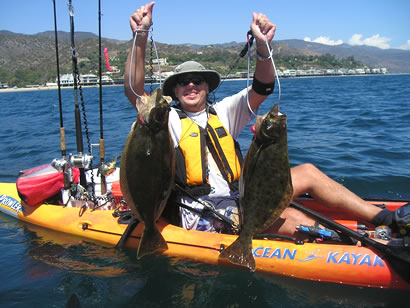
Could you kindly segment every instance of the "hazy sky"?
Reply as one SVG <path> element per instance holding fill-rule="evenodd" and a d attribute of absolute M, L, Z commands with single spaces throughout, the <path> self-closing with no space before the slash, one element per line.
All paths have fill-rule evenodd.
<path fill-rule="evenodd" d="M 153 31 L 154 40 L 159 42 L 173 44 L 187 43 L 202 44 L 224 43 L 233 41 L 244 42 L 251 20 L 251 12 L 264 12 L 277 26 L 276 39 L 302 39 L 329 44 L 349 43 L 354 45 L 362 44 L 386 48 L 395 48 L 410 49 L 410 0 L 346 0 L 342 1 L 322 0 L 250 0 L 246 1 L 240 0 L 218 1 L 158 0 L 154 6 Z M 8 1 L 2 0 L 0 15 L 0 30 L 7 30 L 18 33 L 31 34 L 54 29 L 53 10 L 52 0 L 30 0 Z M 102 37 L 126 40 L 130 39 L 129 16 L 145 2 L 130 0 L 102 0 Z M 86 31 L 98 34 L 98 0 L 73 0 L 75 27 L 75 31 Z M 57 14 L 58 30 L 69 31 L 68 0 L 57 0 Z"/>

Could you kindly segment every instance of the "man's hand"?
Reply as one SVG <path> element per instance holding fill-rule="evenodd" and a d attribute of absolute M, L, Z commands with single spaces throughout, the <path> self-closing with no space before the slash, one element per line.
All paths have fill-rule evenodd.
<path fill-rule="evenodd" d="M 265 42 L 265 34 L 266 36 L 269 44 L 270 44 L 274 36 L 276 29 L 276 25 L 271 22 L 265 15 L 261 13 L 257 14 L 258 13 L 253 13 L 253 20 L 251 24 L 252 33 L 256 41 L 257 45 L 261 44 Z"/>
<path fill-rule="evenodd" d="M 138 30 L 147 30 L 150 28 L 152 20 L 152 12 L 155 2 L 151 2 L 151 3 L 141 6 L 135 13 L 131 15 L 130 20 L 130 26 L 133 33 Z"/>

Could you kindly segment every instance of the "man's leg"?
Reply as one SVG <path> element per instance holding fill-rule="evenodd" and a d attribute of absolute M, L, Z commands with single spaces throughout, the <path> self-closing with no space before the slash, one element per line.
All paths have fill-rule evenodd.
<path fill-rule="evenodd" d="M 375 216 L 381 212 L 380 208 L 376 206 L 368 204 L 363 200 L 343 186 L 333 180 L 311 164 L 304 164 L 291 169 L 291 173 L 294 192 L 293 199 L 304 193 L 309 193 L 313 198 L 329 208 L 338 208 L 360 219 L 365 220 L 370 222 Z M 296 226 L 302 224 L 310 226 L 314 224 L 315 220 L 293 208 L 289 207 L 282 214 L 278 221 L 269 228 L 267 232 L 284 234 L 289 235 L 296 235 Z"/>
<path fill-rule="evenodd" d="M 294 189 L 294 199 L 304 193 L 309 193 L 313 198 L 329 208 L 338 208 L 360 219 L 370 221 L 382 210 L 378 207 L 367 203 L 362 199 L 346 188 L 330 178 L 314 166 L 310 164 L 304 164 L 291 169 L 292 181 Z"/>

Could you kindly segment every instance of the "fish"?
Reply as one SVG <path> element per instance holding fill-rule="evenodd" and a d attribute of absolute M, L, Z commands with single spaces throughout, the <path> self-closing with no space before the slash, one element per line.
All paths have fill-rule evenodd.
<path fill-rule="evenodd" d="M 274 105 L 272 109 L 263 116 L 259 116 L 255 123 L 255 133 L 251 144 L 245 158 L 239 181 L 240 200 L 239 201 L 241 230 L 237 239 L 220 253 L 220 258 L 227 259 L 232 263 L 249 268 L 252 272 L 257 268 L 252 253 L 252 239 L 253 235 L 263 232 L 275 222 L 289 205 L 292 199 L 293 191 L 288 153 L 286 115 L 280 114 L 278 105 Z"/>
<path fill-rule="evenodd" d="M 175 155 L 173 143 L 168 130 L 168 118 L 172 97 L 162 95 L 162 89 L 158 87 L 151 96 L 142 96 L 137 99 L 138 116 L 129 133 L 121 156 L 120 167 L 120 187 L 127 205 L 138 220 L 144 222 L 144 228 L 137 252 L 137 258 L 139 259 L 146 255 L 167 250 L 168 246 L 158 228 L 156 223 L 163 211 L 172 189 L 175 171 Z"/>

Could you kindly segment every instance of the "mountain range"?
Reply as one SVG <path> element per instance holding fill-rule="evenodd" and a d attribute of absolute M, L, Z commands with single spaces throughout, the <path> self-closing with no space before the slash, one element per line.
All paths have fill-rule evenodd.
<path fill-rule="evenodd" d="M 5 82 L 5 78 L 12 72 L 32 70 L 41 75 L 42 80 L 55 76 L 55 44 L 54 31 L 47 31 L 32 35 L 20 34 L 2 30 L 0 34 L 0 82 Z M 392 49 L 381 49 L 376 47 L 362 46 L 354 46 L 347 44 L 342 44 L 333 46 L 293 39 L 294 40 L 278 40 L 273 42 L 274 54 L 292 56 L 318 56 L 326 54 L 332 55 L 339 59 L 351 57 L 369 67 L 386 67 L 389 73 L 410 73 L 410 50 Z M 227 60 L 234 59 L 245 44 L 245 42 L 230 42 L 223 44 L 215 44 L 199 45 L 189 44 L 177 45 L 156 43 L 161 57 L 166 57 L 175 62 L 183 61 L 195 54 L 207 54 L 210 62 L 215 54 Z M 88 32 L 75 32 L 76 47 L 79 56 L 80 70 L 82 61 L 83 68 L 91 71 L 96 68 L 89 63 L 96 61 L 98 66 L 98 36 Z M 110 57 L 119 68 L 123 68 L 130 45 L 130 41 L 123 41 L 107 38 L 102 38 L 102 46 L 108 48 Z M 70 33 L 59 30 L 58 35 L 60 55 L 60 63 L 63 72 L 69 72 L 71 68 Z M 222 62 L 212 67 L 217 68 L 222 65 L 229 66 Z"/>
<path fill-rule="evenodd" d="M 334 55 L 338 58 L 345 58 L 351 56 L 366 65 L 374 67 L 386 67 L 390 73 L 410 73 L 410 50 L 394 49 L 381 49 L 376 47 L 366 46 L 355 46 L 344 43 L 339 45 L 331 46 L 318 43 L 308 42 L 301 40 L 283 40 L 279 42 L 293 48 L 301 50 L 306 50 L 321 54 L 329 54 Z"/>
<path fill-rule="evenodd" d="M 353 56 L 357 60 L 366 65 L 372 67 L 383 67 L 387 68 L 389 73 L 410 73 L 410 50 L 394 49 L 382 49 L 365 45 L 359 46 L 350 45 L 345 43 L 337 45 L 328 45 L 296 39 L 291 39 L 287 40 L 278 40 L 273 42 L 274 48 L 277 49 L 279 53 L 284 54 L 288 53 L 291 55 L 321 55 L 328 54 L 333 55 L 338 59 L 345 58 Z M 214 45 L 223 48 L 231 48 L 239 44 L 235 42 L 230 42 L 230 43 Z M 200 46 L 198 45 L 192 48 L 200 48 Z M 243 46 L 244 42 L 238 45 Z"/>

